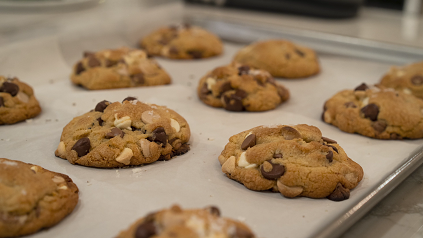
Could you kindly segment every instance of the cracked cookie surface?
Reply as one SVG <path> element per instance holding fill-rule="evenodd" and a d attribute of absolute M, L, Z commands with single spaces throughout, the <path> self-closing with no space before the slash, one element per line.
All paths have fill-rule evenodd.
<path fill-rule="evenodd" d="M 423 62 L 419 62 L 401 67 L 391 67 L 390 71 L 382 77 L 380 84 L 384 86 L 389 88 L 393 88 L 396 90 L 401 91 L 407 94 L 412 94 L 418 98 L 423 99 Z"/>
<path fill-rule="evenodd" d="M 117 237 L 120 238 L 147 238 L 151 237 L 172 238 L 193 238 L 208 237 L 231 238 L 252 238 L 256 237 L 246 225 L 240 222 L 220 216 L 220 210 L 216 207 L 212 206 L 201 209 L 181 209 L 179 206 L 175 205 L 170 208 L 148 214 L 147 216 L 138 220 L 126 230 L 121 232 Z"/>
<path fill-rule="evenodd" d="M 319 73 L 320 68 L 317 56 L 313 50 L 303 46 L 297 45 L 291 42 L 283 40 L 269 40 L 267 41 L 260 41 L 247 46 L 238 51 L 233 61 L 242 64 L 248 65 L 252 67 L 262 69 L 268 71 L 272 76 L 291 79 L 308 77 Z"/>
<path fill-rule="evenodd" d="M 414 139 L 423 138 L 423 101 L 411 95 L 382 86 L 369 86 L 364 83 L 352 90 L 344 90 L 336 94 L 331 98 L 325 102 L 322 120 L 337 127 L 343 131 L 350 133 L 357 133 L 368 137 L 380 139 L 400 139 L 405 138 Z"/>
<path fill-rule="evenodd" d="M 36 116 L 41 112 L 41 108 L 38 101 L 35 97 L 33 90 L 30 86 L 16 78 L 6 78 L 0 75 L 0 125 L 5 124 L 12 124 L 28 119 L 32 118 Z"/>
<path fill-rule="evenodd" d="M 161 56 L 173 59 L 195 59 L 206 58 L 219 55 L 223 52 L 223 44 L 217 36 L 199 27 L 186 24 L 180 24 L 167 27 L 163 27 L 144 37 L 140 42 L 140 47 L 146 50 L 149 55 Z"/>
<path fill-rule="evenodd" d="M 152 86 L 170 84 L 172 79 L 166 72 L 154 59 L 148 58 L 146 52 L 142 50 L 123 47 L 122 48 L 111 50 L 105 50 L 97 52 L 84 52 L 84 57 L 74 65 L 71 77 L 71 81 L 75 84 L 91 90 L 135 87 Z"/>
<path fill-rule="evenodd" d="M 216 68 L 200 79 L 197 91 L 198 97 L 206 104 L 213 107 L 222 107 L 227 110 L 232 111 L 262 111 L 271 110 L 275 108 L 280 104 L 288 100 L 290 95 L 288 89 L 275 81 L 269 73 L 263 70 L 253 69 L 248 66 L 244 66 L 236 64 L 233 64 Z"/>
<path fill-rule="evenodd" d="M 241 183 L 249 189 L 258 191 L 269 190 L 280 193 L 286 197 L 293 197 L 328 198 L 335 201 L 341 201 L 349 198 L 350 190 L 356 187 L 363 177 L 363 171 L 360 165 L 350 159 L 336 141 L 323 137 L 321 132 L 317 127 L 302 124 L 293 126 L 280 125 L 268 127 L 264 126 L 259 126 L 232 136 L 219 157 L 219 161 L 222 166 L 222 170 L 228 177 Z"/>
<path fill-rule="evenodd" d="M 174 111 L 166 107 L 153 104 L 146 104 L 139 101 L 133 97 L 124 98 L 123 103 L 117 102 L 112 103 L 105 100 L 98 103 L 94 110 L 74 118 L 63 130 L 58 148 L 55 152 L 56 156 L 66 159 L 71 163 L 92 167 L 96 167 L 111 168 L 152 163 L 158 160 L 169 160 L 174 156 L 186 153 L 189 149 L 190 128 L 185 119 Z"/>
<path fill-rule="evenodd" d="M 65 217 L 72 212 L 78 201 L 78 188 L 67 175 L 53 172 L 36 165 L 24 163 L 24 162 L 0 158 L 0 237 L 11 237 L 27 235 L 34 233 L 41 229 L 50 227 L 61 221 Z"/>

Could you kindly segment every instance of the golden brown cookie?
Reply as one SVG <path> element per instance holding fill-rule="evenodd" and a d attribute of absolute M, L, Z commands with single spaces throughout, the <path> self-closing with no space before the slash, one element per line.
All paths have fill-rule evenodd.
<path fill-rule="evenodd" d="M 105 50 L 97 52 L 84 52 L 84 58 L 76 63 L 71 76 L 71 80 L 74 84 L 79 85 L 91 90 L 105 89 L 124 88 L 150 86 L 170 84 L 171 78 L 154 59 L 148 58 L 146 52 L 142 50 L 123 47 L 122 48 L 111 50 Z"/>
<path fill-rule="evenodd" d="M 175 205 L 168 209 L 166 209 L 156 212 L 148 214 L 147 216 L 138 220 L 126 230 L 121 232 L 116 238 L 151 238 L 155 237 L 166 238 L 198 238 L 202 237 L 235 238 L 254 238 L 255 236 L 247 226 L 242 223 L 226 218 L 220 216 L 220 212 L 218 208 L 213 206 L 202 209 L 198 209 L 182 210 L 179 206 Z"/>
<path fill-rule="evenodd" d="M 411 95 L 382 86 L 370 87 L 363 83 L 353 90 L 344 90 L 336 94 L 325 103 L 322 118 L 325 122 L 331 124 L 348 133 L 357 133 L 368 137 L 380 139 L 400 139 L 404 138 L 413 139 L 423 138 L 423 101 Z"/>
<path fill-rule="evenodd" d="M 37 100 L 34 95 L 33 89 L 28 85 L 18 80 L 18 78 L 6 78 L 0 75 L 0 125 L 7 124 L 13 124 L 17 122 L 32 118 L 36 116 L 41 112 L 41 108 Z"/>
<path fill-rule="evenodd" d="M 276 83 L 270 74 L 263 70 L 253 69 L 247 66 L 243 66 L 236 64 L 224 66 L 219 67 L 210 72 L 202 78 L 200 80 L 197 90 L 198 97 L 206 104 L 215 107 L 222 107 L 230 111 L 264 111 L 274 109 L 280 104 L 289 99 L 289 90 L 280 84 Z"/>
<path fill-rule="evenodd" d="M 163 56 L 163 57 L 175 59 L 196 59 L 212 57 L 221 54 L 223 50 L 223 45 L 219 38 L 215 35 L 197 26 L 192 26 L 188 24 L 181 24 L 179 25 L 174 25 L 167 27 L 163 27 L 155 31 L 143 38 L 140 42 L 140 47 L 146 50 L 151 55 Z"/>
<path fill-rule="evenodd" d="M 283 40 L 269 40 L 254 43 L 243 48 L 236 54 L 233 61 L 242 64 L 248 65 L 252 67 L 262 69 L 268 71 L 272 76 L 291 79 L 308 77 L 319 73 L 320 69 L 316 53 L 312 49 L 291 43 L 291 42 Z"/>
<path fill-rule="evenodd" d="M 0 158 L 0 237 L 11 237 L 27 235 L 34 233 L 43 228 L 52 227 L 73 211 L 78 201 L 78 188 L 67 175 L 53 172 L 36 165 L 29 164 L 18 161 Z"/>
<path fill-rule="evenodd" d="M 407 94 L 412 94 L 417 97 L 423 100 L 423 62 L 419 62 L 401 67 L 391 67 L 390 71 L 382 77 L 380 84 L 386 87 L 401 91 Z"/>
<path fill-rule="evenodd" d="M 153 104 L 146 104 L 139 101 L 133 97 L 129 97 L 124 99 L 122 103 L 118 102 L 113 103 L 105 100 L 100 102 L 96 105 L 95 109 L 81 116 L 74 118 L 63 130 L 58 148 L 55 152 L 56 156 L 66 159 L 71 163 L 92 167 L 96 167 L 111 168 L 152 163 L 158 160 L 169 160 L 174 156 L 186 153 L 189 149 L 190 129 L 188 124 L 185 119 L 174 111 L 166 107 Z"/>
<path fill-rule="evenodd" d="M 349 198 L 350 190 L 356 187 L 363 177 L 363 171 L 360 165 L 350 159 L 336 141 L 323 137 L 321 132 L 317 127 L 302 124 L 294 126 L 279 125 L 270 127 L 264 126 L 259 126 L 232 136 L 219 157 L 219 161 L 222 166 L 222 171 L 230 178 L 240 182 L 249 189 L 258 191 L 269 190 L 280 193 L 286 197 L 294 197 L 327 198 L 336 201 L 341 201 Z"/>

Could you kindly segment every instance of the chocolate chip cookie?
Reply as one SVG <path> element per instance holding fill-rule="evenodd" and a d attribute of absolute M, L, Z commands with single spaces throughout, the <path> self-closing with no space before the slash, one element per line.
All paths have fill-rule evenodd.
<path fill-rule="evenodd" d="M 0 75 L 0 125 L 7 124 L 13 124 L 17 122 L 32 118 L 36 116 L 41 112 L 41 108 L 37 100 L 34 95 L 33 89 L 28 85 L 17 78 L 7 78 Z"/>
<path fill-rule="evenodd" d="M 412 94 L 418 98 L 423 99 L 423 62 L 419 62 L 402 67 L 391 67 L 390 71 L 382 77 L 380 84 L 386 87 L 401 91 L 407 94 Z"/>
<path fill-rule="evenodd" d="M 212 57 L 221 54 L 223 48 L 222 43 L 217 36 L 199 27 L 186 24 L 179 24 L 161 28 L 144 37 L 140 42 L 140 47 L 146 50 L 151 55 L 160 56 L 175 59 L 196 59 Z"/>
<path fill-rule="evenodd" d="M 273 109 L 288 99 L 290 95 L 288 90 L 280 84 L 276 83 L 270 74 L 264 70 L 254 69 L 244 65 L 233 64 L 227 66 L 219 67 L 210 72 L 200 80 L 197 90 L 198 96 L 204 103 L 213 107 L 222 107 L 230 111 L 264 111 Z"/>
<path fill-rule="evenodd" d="M 282 40 L 269 40 L 255 43 L 245 47 L 238 52 L 234 58 L 234 62 L 251 66 L 252 67 L 259 68 L 268 71 L 272 76 L 291 79 L 308 77 L 319 73 L 320 69 L 318 59 L 316 54 L 313 50 L 303 46 L 297 45 L 288 41 Z"/>
<path fill-rule="evenodd" d="M 29 164 L 18 161 L 0 158 L 0 237 L 9 237 L 22 236 L 34 233 L 43 228 L 52 227 L 73 211 L 78 201 L 78 188 L 67 175 L 53 172 L 36 165 Z"/>
<path fill-rule="evenodd" d="M 84 52 L 83 59 L 77 62 L 73 68 L 71 80 L 74 84 L 79 85 L 91 90 L 105 89 L 124 88 L 150 86 L 170 84 L 172 79 L 166 72 L 154 59 L 148 58 L 146 52 L 142 50 L 123 47 L 122 48 L 111 50 L 105 50 L 97 52 Z"/>
<path fill-rule="evenodd" d="M 411 95 L 382 86 L 369 86 L 364 83 L 352 90 L 344 90 L 336 94 L 325 103 L 322 118 L 325 122 L 331 124 L 348 133 L 357 133 L 368 137 L 380 139 L 401 139 L 405 138 L 414 139 L 423 138 L 423 101 Z"/>
<path fill-rule="evenodd" d="M 219 208 L 212 206 L 202 209 L 198 209 L 182 210 L 179 206 L 175 205 L 170 208 L 148 214 L 147 216 L 138 220 L 126 230 L 121 232 L 116 238 L 147 238 L 151 237 L 174 238 L 192 238 L 203 237 L 236 238 L 252 238 L 256 237 L 248 227 L 242 223 L 228 218 L 221 217 Z"/>
<path fill-rule="evenodd" d="M 336 141 L 323 137 L 321 132 L 317 127 L 302 124 L 293 126 L 280 125 L 268 127 L 264 126 L 259 126 L 232 136 L 219 157 L 219 161 L 222 166 L 222 171 L 230 178 L 240 182 L 249 189 L 258 191 L 269 190 L 280 192 L 283 196 L 291 198 L 300 196 L 314 198 L 326 198 L 336 201 L 341 201 L 349 198 L 351 189 L 356 187 L 363 177 L 363 171 L 360 165 L 350 159 Z"/>
<path fill-rule="evenodd" d="M 92 167 L 96 167 L 111 168 L 145 164 L 154 162 L 158 160 L 170 160 L 173 156 L 185 154 L 189 149 L 190 128 L 186 120 L 174 111 L 163 106 L 142 103 L 132 96 L 124 99 L 122 103 L 118 102 L 113 103 L 105 100 L 98 103 L 93 110 L 81 116 L 74 118 L 63 130 L 58 148 L 55 152 L 56 156 L 66 159 L 71 163 Z"/>

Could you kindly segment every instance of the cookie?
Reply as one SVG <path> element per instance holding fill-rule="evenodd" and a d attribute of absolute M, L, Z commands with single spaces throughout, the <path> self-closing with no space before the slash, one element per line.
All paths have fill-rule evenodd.
<path fill-rule="evenodd" d="M 222 170 L 228 177 L 241 183 L 249 189 L 258 191 L 269 190 L 280 193 L 284 196 L 290 198 L 295 197 L 326 198 L 336 201 L 341 201 L 349 198 L 351 189 L 356 187 L 363 177 L 363 171 L 360 165 L 351 160 L 337 142 L 331 139 L 323 137 L 321 132 L 317 127 L 302 124 L 293 126 L 279 125 L 269 127 L 265 126 L 259 126 L 232 136 L 219 157 L 219 161 L 222 166 Z"/>
<path fill-rule="evenodd" d="M 423 62 L 419 62 L 402 67 L 391 67 L 390 71 L 382 77 L 380 84 L 386 87 L 401 91 L 407 94 L 412 94 L 418 98 L 423 99 Z"/>
<path fill-rule="evenodd" d="M 174 111 L 163 106 L 142 103 L 132 96 L 124 99 L 122 103 L 118 102 L 113 103 L 105 100 L 98 103 L 93 110 L 75 118 L 68 124 L 64 127 L 58 148 L 55 152 L 56 156 L 66 159 L 71 163 L 92 167 L 112 168 L 152 163 L 158 160 L 170 160 L 173 156 L 185 154 L 189 149 L 190 128 L 186 120 Z"/>
<path fill-rule="evenodd" d="M 0 158 L 0 237 L 9 237 L 22 236 L 34 233 L 41 229 L 52 227 L 72 212 L 78 201 L 78 188 L 67 175 L 53 172 L 45 169 L 39 166 L 17 161 Z"/>
<path fill-rule="evenodd" d="M 164 57 L 174 59 L 195 59 L 206 58 L 222 54 L 223 48 L 221 40 L 215 35 L 199 27 L 186 24 L 181 24 L 179 25 L 174 25 L 167 27 L 163 27 L 144 37 L 139 43 L 141 48 L 146 50 L 151 55 Z"/>
<path fill-rule="evenodd" d="M 320 69 L 318 59 L 316 53 L 311 49 L 283 40 L 268 40 L 254 43 L 243 48 L 236 54 L 233 61 L 242 64 L 248 65 L 252 67 L 262 69 L 268 71 L 272 76 L 291 79 L 308 77 L 319 73 Z"/>
<path fill-rule="evenodd" d="M 91 90 L 122 88 L 162 85 L 171 84 L 171 78 L 166 72 L 154 59 L 148 58 L 146 52 L 142 50 L 123 47 L 122 48 L 111 50 L 105 50 L 97 52 L 84 52 L 84 57 L 74 65 L 71 77 L 71 81 L 75 84 Z"/>
<path fill-rule="evenodd" d="M 6 78 L 0 75 L 0 125 L 7 124 L 13 124 L 17 122 L 32 118 L 36 116 L 41 112 L 41 108 L 38 101 L 35 97 L 33 90 L 30 86 L 16 78 Z"/>
<path fill-rule="evenodd" d="M 269 73 L 263 70 L 253 69 L 248 66 L 244 66 L 233 64 L 231 65 L 219 67 L 210 72 L 200 80 L 197 90 L 198 96 L 202 102 L 213 107 L 222 107 L 230 111 L 264 111 L 273 109 L 288 99 L 290 95 L 288 89 L 276 82 Z"/>
<path fill-rule="evenodd" d="M 322 120 L 327 123 L 331 124 L 348 133 L 357 133 L 368 137 L 380 139 L 414 139 L 423 138 L 423 101 L 411 95 L 382 86 L 368 86 L 364 83 L 353 90 L 344 90 L 336 94 L 331 98 L 325 102 Z"/>
<path fill-rule="evenodd" d="M 148 214 L 147 216 L 138 220 L 126 230 L 121 232 L 116 238 L 148 238 L 152 237 L 171 238 L 189 238 L 208 237 L 231 238 L 252 238 L 256 237 L 248 227 L 242 223 L 228 218 L 221 217 L 219 208 L 212 206 L 202 209 L 198 209 L 182 210 L 179 206 L 175 205 L 168 209 L 166 209 L 156 212 Z"/>

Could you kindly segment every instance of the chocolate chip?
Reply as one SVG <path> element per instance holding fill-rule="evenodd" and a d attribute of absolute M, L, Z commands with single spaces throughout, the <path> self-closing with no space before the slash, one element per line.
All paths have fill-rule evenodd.
<path fill-rule="evenodd" d="M 332 151 L 328 151 L 328 155 L 327 153 L 326 158 L 330 163 L 333 161 L 333 152 Z"/>
<path fill-rule="evenodd" d="M 182 144 L 180 148 L 173 152 L 173 155 L 178 156 L 186 153 L 190 150 L 190 146 L 187 144 Z"/>
<path fill-rule="evenodd" d="M 19 86 L 16 84 L 8 82 L 4 82 L 0 88 L 0 92 L 3 92 L 8 93 L 12 96 L 15 96 L 19 91 Z"/>
<path fill-rule="evenodd" d="M 272 163 L 271 160 L 266 160 L 261 167 L 260 171 L 264 178 L 271 180 L 280 178 L 285 172 L 285 168 L 284 165 L 279 164 L 275 163 Z M 265 171 L 265 163 L 269 163 L 271 166 L 272 167 L 270 171 L 266 171 L 267 169 Z"/>
<path fill-rule="evenodd" d="M 402 138 L 399 134 L 395 133 L 391 133 L 390 135 L 390 139 L 402 139 Z"/>
<path fill-rule="evenodd" d="M 212 92 L 208 89 L 207 84 L 208 83 L 204 83 L 200 90 L 200 97 L 204 97 L 203 98 L 207 96 L 207 95 L 211 93 Z"/>
<path fill-rule="evenodd" d="M 288 60 L 290 59 L 290 54 L 286 53 L 288 54 L 285 54 L 285 58 Z"/>
<path fill-rule="evenodd" d="M 342 201 L 348 199 L 350 195 L 350 190 L 348 189 L 343 187 L 341 183 L 338 183 L 336 186 L 335 190 L 327 197 L 329 200 L 336 201 Z"/>
<path fill-rule="evenodd" d="M 171 46 L 173 47 L 170 47 L 169 52 L 169 54 L 174 55 L 178 54 L 179 52 L 179 50 L 175 47 Z"/>
<path fill-rule="evenodd" d="M 140 224 L 137 228 L 135 232 L 135 238 L 149 238 L 155 235 L 156 235 L 156 228 L 153 222 L 147 222 Z"/>
<path fill-rule="evenodd" d="M 187 54 L 191 55 L 193 59 L 198 59 L 202 58 L 203 52 L 198 50 L 190 50 L 186 52 L 188 53 Z"/>
<path fill-rule="evenodd" d="M 242 143 L 241 148 L 242 150 L 246 150 L 247 148 L 252 147 L 256 145 L 256 136 L 253 134 L 251 134 L 247 136 Z"/>
<path fill-rule="evenodd" d="M 110 139 L 110 138 L 114 138 L 116 136 L 121 136 L 119 137 L 123 138 L 125 133 L 120 129 L 115 127 L 116 128 L 112 128 L 110 132 L 106 134 L 105 138 Z"/>
<path fill-rule="evenodd" d="M 99 102 L 96 106 L 94 110 L 94 111 L 103 112 L 104 112 L 104 110 L 108 107 L 106 106 L 110 105 L 110 102 L 106 100 L 102 100 L 104 101 Z"/>
<path fill-rule="evenodd" d="M 104 121 L 101 119 L 101 117 L 97 118 L 97 120 L 100 126 L 102 126 Z"/>
<path fill-rule="evenodd" d="M 370 88 L 364 83 L 360 84 L 362 85 L 357 86 L 354 90 L 355 91 L 364 91 Z"/>
<path fill-rule="evenodd" d="M 343 105 L 347 108 L 356 108 L 357 106 L 352 102 L 347 102 Z"/>
<path fill-rule="evenodd" d="M 254 238 L 254 234 L 247 230 L 243 228 L 237 227 L 236 226 L 235 234 L 230 238 Z"/>
<path fill-rule="evenodd" d="M 281 133 L 283 137 L 287 140 L 293 140 L 291 139 L 301 138 L 301 134 L 295 129 L 291 127 L 287 126 L 285 126 L 281 128 Z"/>
<path fill-rule="evenodd" d="M 88 66 L 92 67 L 96 67 L 101 66 L 101 62 L 93 55 L 91 56 L 89 56 L 88 59 Z"/>
<path fill-rule="evenodd" d="M 423 83 L 423 76 L 419 75 L 416 75 L 411 78 L 411 83 L 417 86 L 422 85 Z"/>
<path fill-rule="evenodd" d="M 132 82 L 137 85 L 141 85 L 144 84 L 145 80 L 144 79 L 144 74 L 142 73 L 137 73 L 139 74 L 132 75 L 131 78 Z"/>
<path fill-rule="evenodd" d="M 283 158 L 283 154 L 281 153 L 277 153 L 273 155 L 273 158 Z"/>
<path fill-rule="evenodd" d="M 221 213 L 219 209 L 215 206 L 211 206 L 207 208 L 206 208 L 209 212 L 211 214 L 215 216 L 220 217 Z"/>
<path fill-rule="evenodd" d="M 4 105 L 4 100 L 1 96 L 0 98 L 0 107 L 3 107 Z"/>
<path fill-rule="evenodd" d="M 295 51 L 299 56 L 304 57 L 305 55 L 303 52 L 297 49 L 295 49 Z"/>
<path fill-rule="evenodd" d="M 379 133 L 383 133 L 381 132 L 385 131 L 386 127 L 387 127 L 387 123 L 384 121 L 379 121 L 381 120 L 374 122 L 372 125 L 372 126 L 375 130 L 376 131 Z"/>
<path fill-rule="evenodd" d="M 127 98 L 123 99 L 122 103 L 126 101 L 133 101 L 138 99 L 135 97 L 128 96 L 130 97 L 125 97 Z"/>
<path fill-rule="evenodd" d="M 167 143 L 167 135 L 163 127 L 157 127 L 156 129 L 152 131 L 152 135 L 146 139 L 157 143 L 158 144 L 162 144 L 162 147 L 165 147 Z"/>
<path fill-rule="evenodd" d="M 322 140 L 328 143 L 328 144 L 335 143 L 336 145 L 337 142 L 336 141 L 326 137 L 322 137 Z"/>
<path fill-rule="evenodd" d="M 76 66 L 75 70 L 75 74 L 78 75 L 83 72 L 85 71 L 85 69 L 82 63 L 83 62 L 79 62 Z"/>
<path fill-rule="evenodd" d="M 225 109 L 231 111 L 243 111 L 244 109 L 244 107 L 242 103 L 242 99 L 238 98 L 240 97 L 233 96 L 234 94 L 230 95 L 232 96 L 225 95 L 223 96 L 224 106 Z"/>
<path fill-rule="evenodd" d="M 94 52 L 86 51 L 83 52 L 83 57 L 85 58 L 86 57 L 93 56 L 96 54 Z"/>
<path fill-rule="evenodd" d="M 105 62 L 105 66 L 107 67 L 111 67 L 117 64 L 117 62 L 115 61 L 110 60 L 106 59 Z"/>
<path fill-rule="evenodd" d="M 221 95 L 226 92 L 233 89 L 231 85 L 231 82 L 226 82 L 222 84 L 220 88 L 221 92 Z"/>
<path fill-rule="evenodd" d="M 379 109 L 377 105 L 372 103 L 373 104 L 369 104 L 361 109 L 361 111 L 364 115 L 364 117 L 368 118 L 373 121 L 376 121 L 379 113 Z"/>
<path fill-rule="evenodd" d="M 76 151 L 78 155 L 78 157 L 81 157 L 89 153 L 89 151 L 90 147 L 91 147 L 89 138 L 85 137 L 78 140 L 71 149 Z"/>
<path fill-rule="evenodd" d="M 238 67 L 238 75 L 248 74 L 248 73 L 250 69 L 250 67 L 246 65 L 245 65 Z"/>
<path fill-rule="evenodd" d="M 337 148 L 335 146 L 329 145 L 325 145 L 331 148 L 336 152 L 339 153 Z"/>

